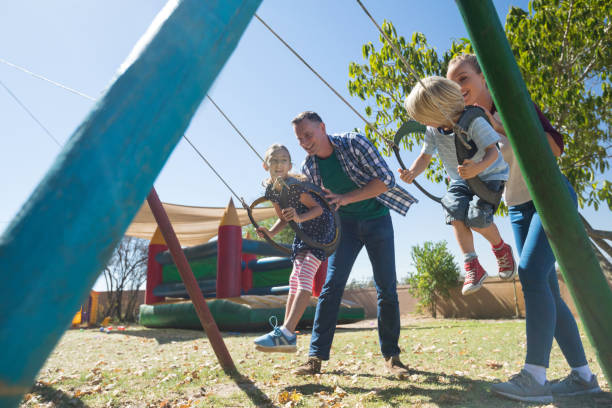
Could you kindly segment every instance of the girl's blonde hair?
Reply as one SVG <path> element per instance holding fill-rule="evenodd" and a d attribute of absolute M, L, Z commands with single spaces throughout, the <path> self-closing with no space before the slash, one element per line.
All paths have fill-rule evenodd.
<path fill-rule="evenodd" d="M 447 117 L 455 120 L 461 114 L 464 109 L 465 105 L 459 85 L 452 81 L 442 77 L 436 76 L 432 76 L 421 79 L 426 89 L 418 82 L 405 100 L 404 106 L 409 116 L 415 120 L 423 124 L 435 124 L 441 126 L 452 126 Z"/>
<path fill-rule="evenodd" d="M 475 72 L 479 74 L 482 72 L 479 63 L 475 54 L 459 54 L 451 59 L 448 65 L 449 69 L 453 65 L 461 64 L 466 63 L 470 65 L 474 68 Z"/>
<path fill-rule="evenodd" d="M 264 155 L 264 159 L 265 163 L 269 166 L 269 162 L 274 154 L 282 152 L 286 153 L 291 163 L 291 156 L 289 151 L 287 147 L 281 144 L 273 144 L 267 149 Z M 274 183 L 274 189 L 278 190 L 282 189 L 282 184 L 277 182 L 277 180 L 274 180 L 270 177 L 263 181 L 264 186 Z M 301 174 L 289 173 L 288 172 L 288 176 L 295 178 L 301 181 L 305 181 L 305 176 Z"/>

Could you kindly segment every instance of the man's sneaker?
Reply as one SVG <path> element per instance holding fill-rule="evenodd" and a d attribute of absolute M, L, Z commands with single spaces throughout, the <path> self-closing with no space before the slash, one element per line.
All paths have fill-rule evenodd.
<path fill-rule="evenodd" d="M 256 338 L 254 341 L 257 350 L 265 352 L 278 352 L 295 353 L 297 349 L 296 346 L 296 342 L 297 336 L 289 337 L 285 336 L 285 335 L 278 326 L 276 317 L 272 316 L 269 323 L 273 326 L 273 330 L 269 333 Z"/>
<path fill-rule="evenodd" d="M 385 358 L 385 365 L 390 373 L 394 375 L 399 377 L 401 376 L 408 375 L 409 371 L 408 367 L 403 364 L 400 360 L 399 356 L 398 355 L 394 356 Z"/>
<path fill-rule="evenodd" d="M 579 375 L 577 371 L 572 371 L 566 378 L 559 382 L 552 384 L 552 393 L 556 396 L 565 397 L 602 392 L 598 384 L 596 376 L 592 374 L 590 381 L 586 381 Z"/>
<path fill-rule="evenodd" d="M 516 273 L 517 267 L 513 255 L 512 247 L 505 243 L 502 247 L 498 249 L 493 249 L 494 254 L 495 254 L 499 268 L 499 277 L 504 280 L 509 280 L 513 279 Z"/>
<path fill-rule="evenodd" d="M 488 276 L 486 272 L 482 267 L 479 262 L 477 256 L 464 264 L 465 272 L 465 278 L 462 290 L 462 294 L 465 295 L 473 293 L 480 289 L 483 283 Z"/>
<path fill-rule="evenodd" d="M 519 373 L 511 377 L 509 381 L 501 383 L 493 384 L 491 387 L 491 392 L 505 397 L 510 399 L 527 402 L 548 403 L 554 402 L 551 390 L 551 386 L 548 381 L 543 385 L 539 384 L 530 373 L 525 370 L 521 370 Z"/>
<path fill-rule="evenodd" d="M 319 374 L 321 371 L 321 359 L 315 356 L 310 356 L 307 362 L 300 366 L 295 369 L 293 373 L 297 375 L 310 375 Z"/>

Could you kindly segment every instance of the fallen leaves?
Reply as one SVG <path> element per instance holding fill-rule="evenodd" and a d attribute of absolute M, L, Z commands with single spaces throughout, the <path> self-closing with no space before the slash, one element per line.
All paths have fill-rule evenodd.
<path fill-rule="evenodd" d="M 493 360 L 486 360 L 485 365 L 490 368 L 496 370 L 501 368 L 505 365 L 504 364 Z"/>
<path fill-rule="evenodd" d="M 287 408 L 296 406 L 302 399 L 302 394 L 294 390 L 290 392 L 288 391 L 283 391 L 278 394 L 276 399 L 278 403 L 283 404 L 283 406 Z"/>

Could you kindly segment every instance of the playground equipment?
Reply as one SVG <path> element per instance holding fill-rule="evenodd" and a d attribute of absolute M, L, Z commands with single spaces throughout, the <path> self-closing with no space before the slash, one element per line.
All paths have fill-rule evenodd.
<path fill-rule="evenodd" d="M 84 325 L 89 327 L 95 325 L 97 321 L 98 305 L 99 297 L 99 293 L 95 291 L 91 291 L 89 296 L 86 302 L 82 304 L 80 309 L 75 315 L 72 320 L 71 327 L 78 327 Z"/>
<path fill-rule="evenodd" d="M 222 330 L 238 331 L 268 328 L 270 316 L 276 316 L 280 319 L 284 315 L 288 289 L 287 285 L 293 264 L 277 246 L 263 241 L 243 239 L 236 209 L 231 200 L 220 222 L 218 240 L 184 249 L 185 256 L 189 262 L 198 286 L 205 298 L 218 327 Z M 140 323 L 148 327 L 167 327 L 197 329 L 201 328 L 192 302 L 176 299 L 189 297 L 178 270 L 165 246 L 160 233 L 156 231 L 150 245 L 148 266 L 146 304 L 140 306 Z M 361 320 L 365 317 L 364 309 L 357 304 L 343 299 L 338 318 L 338 323 L 349 323 Z M 327 262 L 323 262 L 319 268 L 313 286 L 313 295 L 318 296 L 324 282 Z M 313 298 L 299 325 L 310 325 L 313 320 L 317 300 Z"/>
<path fill-rule="evenodd" d="M 0 292 L 1 310 L 9 311 L 0 317 L 0 406 L 17 406 L 69 322 L 58 316 L 68 319 L 82 301 L 147 194 L 148 200 L 211 344 L 223 368 L 230 371 L 235 368 L 155 191 L 150 187 L 186 129 L 193 114 L 235 46 L 259 4 L 259 0 L 230 0 L 204 3 L 198 0 L 168 2 L 123 65 L 116 79 L 87 118 L 77 129 L 37 188 L 0 238 L 0 265 L 10 271 Z M 605 316 L 612 307 L 612 297 L 549 149 L 531 135 L 541 133 L 526 90 L 491 1 L 457 0 L 489 86 L 548 236 L 608 382 L 612 382 L 611 326 Z M 62 231 L 62 240 L 47 231 Z"/>

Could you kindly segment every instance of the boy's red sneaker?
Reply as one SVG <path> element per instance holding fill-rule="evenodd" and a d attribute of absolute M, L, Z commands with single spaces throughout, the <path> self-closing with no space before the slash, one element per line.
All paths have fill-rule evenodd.
<path fill-rule="evenodd" d="M 477 256 L 464 264 L 465 274 L 465 278 L 462 290 L 462 295 L 467 295 L 475 292 L 479 290 L 487 277 L 488 276 L 486 272 L 482 267 L 479 262 Z"/>
<path fill-rule="evenodd" d="M 505 280 L 509 280 L 513 279 L 516 273 L 516 264 L 513 256 L 513 252 L 511 246 L 505 243 L 501 248 L 497 249 L 494 248 L 493 251 L 497 259 L 499 270 L 498 274 L 501 279 Z"/>

